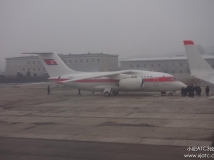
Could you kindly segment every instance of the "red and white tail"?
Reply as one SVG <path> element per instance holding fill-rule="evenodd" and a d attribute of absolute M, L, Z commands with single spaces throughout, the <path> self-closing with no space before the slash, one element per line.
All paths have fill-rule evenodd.
<path fill-rule="evenodd" d="M 191 74 L 197 78 L 198 78 L 211 83 L 214 83 L 214 71 L 212 67 L 208 64 L 200 54 L 200 53 L 196 46 L 195 46 L 193 41 L 189 40 L 185 40 L 184 42 L 187 58 L 188 61 Z"/>
<path fill-rule="evenodd" d="M 22 53 L 25 54 L 34 54 L 38 55 L 39 58 L 46 70 L 50 77 L 57 77 L 70 74 L 74 73 L 75 71 L 67 67 L 65 63 L 62 61 L 56 53 Z"/>

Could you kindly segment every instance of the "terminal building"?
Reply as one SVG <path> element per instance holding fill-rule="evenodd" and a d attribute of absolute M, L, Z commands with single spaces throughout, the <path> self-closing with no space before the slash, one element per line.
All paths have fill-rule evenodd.
<path fill-rule="evenodd" d="M 118 70 L 118 55 L 99 53 L 89 53 L 87 54 L 67 54 L 69 55 L 58 54 L 59 56 L 69 68 L 78 71 L 90 72 L 91 71 L 114 71 Z M 18 57 L 6 58 L 6 65 L 5 72 L 6 76 L 16 76 L 18 72 L 22 74 L 22 75 L 26 75 L 28 71 L 30 72 L 31 76 L 40 76 L 46 73 L 46 71 L 39 59 L 38 56 L 25 56 L 21 57 Z"/>
<path fill-rule="evenodd" d="M 183 56 L 180 56 L 176 57 L 167 57 L 151 58 L 147 58 L 131 59 L 119 61 L 121 62 L 121 69 L 124 70 L 128 69 L 139 70 L 146 70 L 150 71 L 163 72 L 168 73 L 174 76 L 178 79 L 185 81 L 189 81 L 192 77 L 191 78 L 190 70 L 188 64 L 187 58 Z M 214 68 L 214 56 L 204 56 L 204 58 L 210 65 L 210 66 Z"/>

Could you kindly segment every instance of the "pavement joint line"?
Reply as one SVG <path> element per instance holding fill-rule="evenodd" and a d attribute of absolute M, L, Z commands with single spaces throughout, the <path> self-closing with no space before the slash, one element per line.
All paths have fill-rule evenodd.
<path fill-rule="evenodd" d="M 137 143 L 143 139 L 143 138 L 138 137 L 140 138 L 133 143 L 136 143 L 137 145 Z"/>
<path fill-rule="evenodd" d="M 129 115 L 133 114 L 135 112 L 130 112 L 125 115 L 120 118 L 127 117 Z"/>
<path fill-rule="evenodd" d="M 83 133 L 87 132 L 97 127 L 98 126 L 91 126 L 91 128 L 81 132 L 77 134 L 74 135 L 78 135 L 77 136 L 82 134 Z"/>
<path fill-rule="evenodd" d="M 118 154 L 114 156 L 113 156 L 107 160 L 110 160 L 117 157 L 118 156 L 122 153 L 133 145 L 135 144 L 129 144 L 129 145 L 122 150 L 123 151 L 118 152 Z"/>
<path fill-rule="evenodd" d="M 23 131 L 37 127 L 36 125 L 34 126 L 28 127 L 21 130 L 22 131 Z"/>

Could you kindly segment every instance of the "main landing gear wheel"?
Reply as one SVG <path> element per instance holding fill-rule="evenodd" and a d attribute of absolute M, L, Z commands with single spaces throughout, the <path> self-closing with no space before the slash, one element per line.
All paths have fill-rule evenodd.
<path fill-rule="evenodd" d="M 174 94 L 171 92 L 167 94 L 169 95 L 167 96 L 172 96 Z"/>
<path fill-rule="evenodd" d="M 119 92 L 117 91 L 113 91 L 112 93 L 114 96 L 118 95 Z"/>
<path fill-rule="evenodd" d="M 109 95 L 110 97 L 110 94 L 107 90 L 105 93 L 104 91 L 104 96 L 108 97 Z"/>

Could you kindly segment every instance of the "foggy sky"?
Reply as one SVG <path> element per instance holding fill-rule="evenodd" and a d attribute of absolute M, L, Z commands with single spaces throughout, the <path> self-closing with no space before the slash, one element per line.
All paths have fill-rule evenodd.
<path fill-rule="evenodd" d="M 9 0 L 0 0 L 0 68 L 5 60 L 3 58 L 18 56 L 23 52 L 49 52 L 81 54 L 90 52 L 95 53 L 101 52 L 109 54 L 117 54 L 123 57 L 134 55 L 162 55 L 167 53 L 184 51 L 182 40 L 191 39 L 197 44 L 204 46 L 214 45 L 214 0 Z"/>

